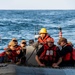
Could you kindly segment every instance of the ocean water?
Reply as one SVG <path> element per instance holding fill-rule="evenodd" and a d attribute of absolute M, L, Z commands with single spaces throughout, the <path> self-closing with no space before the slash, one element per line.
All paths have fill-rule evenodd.
<path fill-rule="evenodd" d="M 68 41 L 71 41 L 75 46 L 75 10 L 0 10 L 0 50 L 2 50 L 6 47 L 7 47 L 8 44 L 10 40 L 14 37 L 18 39 L 19 44 L 21 43 L 19 42 L 23 39 L 26 39 L 28 41 L 31 39 L 35 39 L 34 37 L 36 32 L 37 35 L 39 31 L 42 27 L 45 27 L 48 31 L 49 34 L 51 34 L 49 35 L 55 39 L 55 43 L 56 45 L 59 38 L 58 35 L 59 31 L 58 27 L 61 27 L 62 28 L 63 36 L 64 37 L 68 39 Z"/>

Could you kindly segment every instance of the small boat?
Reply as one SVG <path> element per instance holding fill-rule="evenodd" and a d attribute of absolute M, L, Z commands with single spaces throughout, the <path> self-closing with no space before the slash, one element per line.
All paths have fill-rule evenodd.
<path fill-rule="evenodd" d="M 11 65 L 6 63 L 4 64 L 5 63 L 2 64 L 1 62 L 0 67 L 0 75 L 15 75 L 16 74 L 15 65 Z"/>
<path fill-rule="evenodd" d="M 0 64 L 0 75 L 75 75 L 75 68 L 71 67 L 61 68 L 57 68 L 43 67 L 35 67 L 23 66 L 19 66 L 12 64 Z M 2 66 L 1 67 L 1 65 L 2 65 Z"/>
<path fill-rule="evenodd" d="M 27 54 L 26 52 L 27 56 L 26 54 L 27 58 L 27 64 L 28 62 L 29 66 L 18 65 L 20 66 L 14 64 L 10 64 L 4 63 L 6 64 L 0 64 L 0 75 L 75 75 L 75 67 L 67 67 L 59 68 L 45 67 L 38 67 L 38 65 L 35 59 L 36 50 L 35 49 L 33 46 L 27 46 Z"/>

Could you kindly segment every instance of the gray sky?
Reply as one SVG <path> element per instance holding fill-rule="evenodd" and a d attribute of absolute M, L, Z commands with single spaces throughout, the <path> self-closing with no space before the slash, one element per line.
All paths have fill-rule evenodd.
<path fill-rule="evenodd" d="M 75 0 L 0 0 L 0 9 L 75 9 Z"/>

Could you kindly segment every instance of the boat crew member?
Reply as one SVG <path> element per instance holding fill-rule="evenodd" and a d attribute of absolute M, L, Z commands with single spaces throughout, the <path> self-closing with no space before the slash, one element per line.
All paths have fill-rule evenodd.
<path fill-rule="evenodd" d="M 41 28 L 41 29 L 39 32 L 40 37 L 39 35 L 38 39 L 38 43 L 41 44 L 45 44 L 48 38 L 50 38 L 50 34 L 49 36 L 46 28 Z"/>
<path fill-rule="evenodd" d="M 16 45 L 16 43 L 12 41 L 10 41 L 8 47 L 4 49 L 6 51 L 8 49 L 12 50 L 12 54 L 14 58 L 14 62 L 16 63 L 16 59 L 17 55 L 16 51 L 18 50 L 22 50 L 21 49 L 20 45 L 18 49 L 18 45 Z"/>
<path fill-rule="evenodd" d="M 12 38 L 11 42 L 14 42 L 16 45 L 16 49 L 14 50 L 20 50 L 21 47 L 18 45 L 18 40 L 16 38 Z M 9 43 L 9 45 L 10 45 L 10 44 Z"/>
<path fill-rule="evenodd" d="M 13 41 L 17 46 L 18 44 L 18 40 L 16 38 L 12 38 L 12 40 L 10 41 Z"/>
<path fill-rule="evenodd" d="M 72 55 L 71 55 L 73 50 L 72 46 L 68 44 L 67 39 L 63 37 L 61 37 L 58 42 L 59 45 L 62 46 L 62 50 L 60 51 L 60 55 L 58 56 L 62 57 L 62 60 L 60 66 L 64 67 L 67 66 L 74 66 L 73 60 L 72 59 Z"/>
<path fill-rule="evenodd" d="M 19 47 L 18 42 L 16 38 L 12 38 L 12 39 L 9 43 L 7 47 L 3 49 L 6 50 L 8 48 L 12 47 L 11 43 L 12 44 L 16 45 L 15 46 L 15 50 L 20 50 L 20 45 Z"/>
<path fill-rule="evenodd" d="M 43 45 L 40 49 L 39 51 L 38 49 L 38 53 L 37 51 L 35 58 L 37 62 L 40 66 L 51 66 L 52 68 L 52 65 L 54 66 L 53 67 L 58 67 L 59 64 L 59 61 L 58 64 L 58 65 L 54 65 L 53 64 L 54 63 L 56 63 L 57 62 L 59 58 L 59 52 L 60 52 L 59 48 L 55 45 L 54 44 L 54 39 L 52 38 L 48 38 L 46 42 L 47 42 L 47 43 Z"/>
<path fill-rule="evenodd" d="M 10 49 L 5 50 L 4 52 L 0 53 L 0 63 L 6 63 L 11 62 L 9 63 L 14 63 L 15 61 L 14 55 L 12 54 L 12 50 Z"/>
<path fill-rule="evenodd" d="M 72 55 L 72 59 L 74 63 L 75 66 L 75 49 L 73 44 L 71 43 L 73 42 L 68 41 L 68 44 L 72 46 L 73 48 L 72 54 L 70 55 Z"/>
<path fill-rule="evenodd" d="M 34 44 L 34 40 L 32 39 L 30 40 L 29 41 L 29 46 L 32 46 Z"/>
<path fill-rule="evenodd" d="M 20 64 L 25 65 L 26 63 L 26 40 L 22 40 L 20 45 L 21 47 L 21 49 L 20 50 L 16 50 L 17 56 L 17 63 L 15 64 Z"/>

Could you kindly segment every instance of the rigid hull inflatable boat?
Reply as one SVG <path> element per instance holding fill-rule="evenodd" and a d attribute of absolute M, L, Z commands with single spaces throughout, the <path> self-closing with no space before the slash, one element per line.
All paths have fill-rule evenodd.
<path fill-rule="evenodd" d="M 0 64 L 0 75 L 75 75 L 75 67 L 71 67 L 57 68 L 43 67 L 37 67 L 38 65 L 36 61 L 35 62 L 35 57 L 36 51 L 34 47 L 32 46 L 27 46 L 27 54 L 26 52 L 27 56 L 26 54 L 27 58 L 27 64 L 28 62 L 29 66 L 18 66 L 13 64 L 9 64 L 5 63 L 6 64 Z"/>

